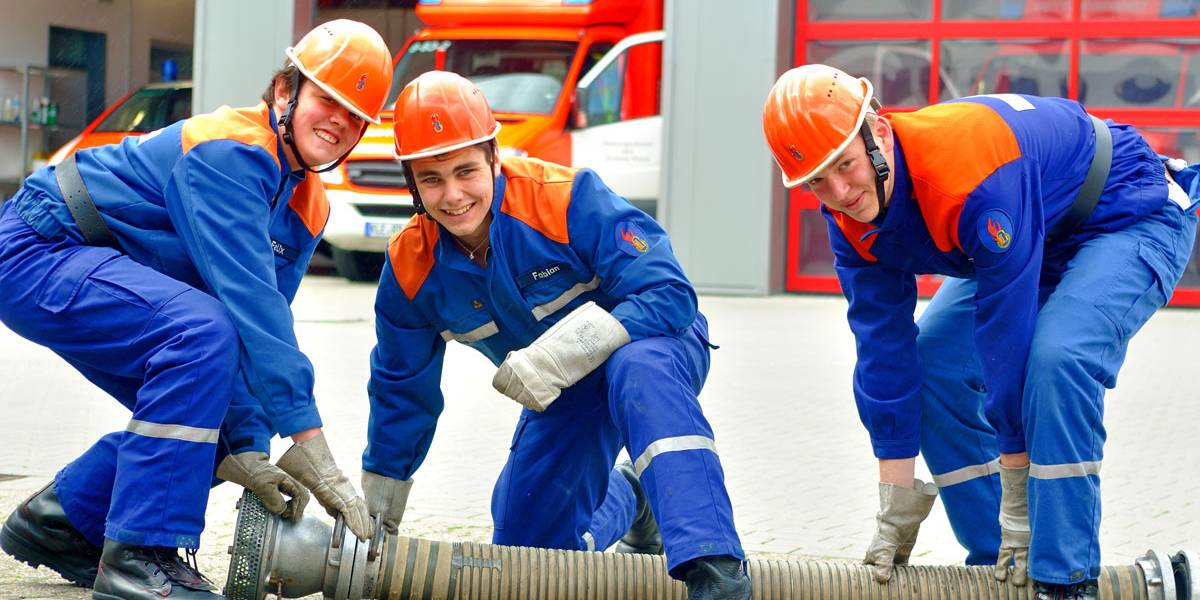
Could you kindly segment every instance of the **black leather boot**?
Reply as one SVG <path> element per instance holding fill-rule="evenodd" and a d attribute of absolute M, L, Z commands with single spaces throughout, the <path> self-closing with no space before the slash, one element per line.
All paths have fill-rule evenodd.
<path fill-rule="evenodd" d="M 1098 600 L 1098 580 L 1085 580 L 1074 584 L 1051 584 L 1034 581 L 1034 600 Z"/>
<path fill-rule="evenodd" d="M 622 553 L 655 554 L 662 555 L 664 551 L 661 533 L 649 505 L 648 500 L 631 462 L 625 461 L 615 467 L 629 482 L 633 489 L 636 500 L 636 516 L 630 528 L 616 545 L 615 552 Z"/>
<path fill-rule="evenodd" d="M 686 563 L 690 566 L 685 575 L 685 581 L 688 593 L 687 600 L 748 600 L 751 595 L 751 584 L 742 561 L 730 556 L 700 557 Z"/>
<path fill-rule="evenodd" d="M 54 480 L 44 487 L 17 507 L 5 522 L 0 534 L 0 549 L 17 559 L 34 567 L 45 566 L 58 573 L 65 579 L 82 587 L 91 587 L 95 579 L 102 549 L 90 543 L 69 521 L 54 491 Z"/>
<path fill-rule="evenodd" d="M 202 600 L 216 600 L 225 598 L 216 593 L 216 587 L 198 571 L 194 564 L 194 553 L 188 554 L 192 559 L 192 564 L 185 562 L 176 549 L 137 546 L 129 545 L 106 539 L 93 592 L 93 600 L 160 600 L 165 599 Z"/>

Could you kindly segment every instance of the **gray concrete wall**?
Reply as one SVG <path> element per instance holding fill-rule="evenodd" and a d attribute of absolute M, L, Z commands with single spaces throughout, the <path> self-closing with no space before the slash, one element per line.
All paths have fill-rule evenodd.
<path fill-rule="evenodd" d="M 761 132 L 761 109 L 767 93 L 779 73 L 789 67 L 794 4 L 789 0 L 705 0 L 666 0 L 663 100 L 664 128 L 664 200 L 659 217 L 671 234 L 676 252 L 693 283 L 703 292 L 758 295 L 782 291 L 785 219 L 784 189 Z"/>
<path fill-rule="evenodd" d="M 193 108 L 195 113 L 209 112 L 223 105 L 249 106 L 257 103 L 273 72 L 284 64 L 284 50 L 311 28 L 314 0 L 257 0 L 250 2 L 235 0 L 196 0 L 195 33 L 194 93 Z"/>

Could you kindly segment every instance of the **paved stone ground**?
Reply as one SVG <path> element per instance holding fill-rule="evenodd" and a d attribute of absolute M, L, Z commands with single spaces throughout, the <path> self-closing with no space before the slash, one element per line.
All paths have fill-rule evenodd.
<path fill-rule="evenodd" d="M 715 430 L 744 546 L 755 557 L 859 559 L 871 536 L 876 505 L 876 467 L 848 387 L 854 356 L 842 298 L 790 296 L 747 298 L 705 296 L 700 303 L 710 320 L 714 343 L 720 344 L 702 401 Z M 1200 311 L 1168 310 L 1158 314 L 1132 344 L 1119 388 L 1107 397 L 1108 450 L 1103 473 L 1105 512 L 1101 540 L 1105 564 L 1128 564 L 1147 549 L 1200 549 L 1200 446 L 1195 442 L 1200 406 L 1195 400 L 1196 369 L 1189 364 L 1200 328 Z M 483 541 L 490 540 L 489 500 L 493 482 L 503 463 L 519 407 L 490 389 L 492 365 L 465 346 L 450 344 L 444 375 L 447 407 L 427 461 L 417 475 L 403 526 L 405 534 L 436 539 Z M 122 429 L 129 414 L 52 354 L 0 328 L 0 473 L 19 477 L 0 481 L 0 515 L 5 515 L 105 432 Z M 367 358 L 373 344 L 372 287 L 318 276 L 307 278 L 295 305 L 300 342 L 316 366 L 317 396 L 337 460 L 355 483 L 365 437 Z M 226 484 L 212 492 L 200 561 L 203 572 L 223 583 L 238 489 Z M 45 569 L 34 571 L 0 553 L 0 598 L 91 598 L 87 591 L 69 586 Z M 939 504 L 922 528 L 913 562 L 928 564 L 957 564 L 966 556 L 954 540 Z M 286 442 L 276 441 L 276 456 L 287 448 Z"/>

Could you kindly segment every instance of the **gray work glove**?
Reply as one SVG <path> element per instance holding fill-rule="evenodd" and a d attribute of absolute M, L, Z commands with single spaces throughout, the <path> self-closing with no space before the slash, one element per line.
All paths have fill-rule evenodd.
<path fill-rule="evenodd" d="M 494 376 L 492 384 L 494 388 L 529 409 L 542 412 L 560 395 L 562 389 L 572 386 L 606 361 L 614 351 L 630 342 L 630 336 L 622 324 L 604 309 L 589 301 L 569 313 L 525 348 L 509 353 Z"/>
<path fill-rule="evenodd" d="M 363 470 L 361 482 L 369 513 L 372 517 L 379 515 L 382 519 L 383 528 L 392 535 L 398 534 L 398 526 L 402 519 L 413 480 L 399 480 Z"/>
<path fill-rule="evenodd" d="M 246 452 L 226 456 L 219 465 L 216 471 L 216 476 L 221 479 L 241 486 L 253 492 L 270 512 L 295 521 L 299 520 L 310 498 L 308 490 L 295 479 L 276 466 L 270 463 L 268 454 L 261 452 Z M 292 499 L 286 501 L 284 494 Z"/>
<path fill-rule="evenodd" d="M 357 494 L 352 485 L 337 466 L 327 444 L 323 431 L 315 437 L 296 443 L 278 460 L 277 465 L 309 489 L 331 517 L 341 513 L 347 527 L 360 539 L 369 539 L 374 533 L 365 503 Z"/>
<path fill-rule="evenodd" d="M 995 578 L 999 581 L 1004 581 L 1008 578 L 1009 563 L 1012 562 L 1012 583 L 1016 586 L 1024 586 L 1027 581 L 1028 558 L 1031 533 L 1029 522 L 1027 486 L 1029 469 L 1029 465 L 1019 468 L 1012 468 L 1001 465 L 1000 470 L 1002 493 L 999 516 L 999 521 L 1001 528 L 1001 542 L 997 561 L 994 571 Z"/>
<path fill-rule="evenodd" d="M 914 488 L 910 489 L 886 483 L 879 483 L 880 511 L 876 514 L 877 526 L 875 535 L 866 553 L 864 564 L 871 565 L 876 582 L 885 583 L 890 580 L 894 565 L 903 565 L 907 563 L 916 540 L 920 524 L 930 512 L 937 496 L 937 486 L 932 483 L 926 483 L 914 478 Z"/>

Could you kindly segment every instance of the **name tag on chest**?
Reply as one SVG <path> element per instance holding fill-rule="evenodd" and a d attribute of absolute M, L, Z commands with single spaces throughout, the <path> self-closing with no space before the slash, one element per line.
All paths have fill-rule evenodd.
<path fill-rule="evenodd" d="M 553 278 L 559 275 L 565 271 L 566 267 L 565 263 L 556 263 L 528 271 L 518 276 L 517 281 L 519 288 L 525 288 L 535 283 Z"/>
<path fill-rule="evenodd" d="M 272 238 L 271 243 L 272 250 L 275 254 L 284 258 L 290 261 L 295 261 L 299 256 L 299 250 L 281 243 L 273 239 Z"/>

